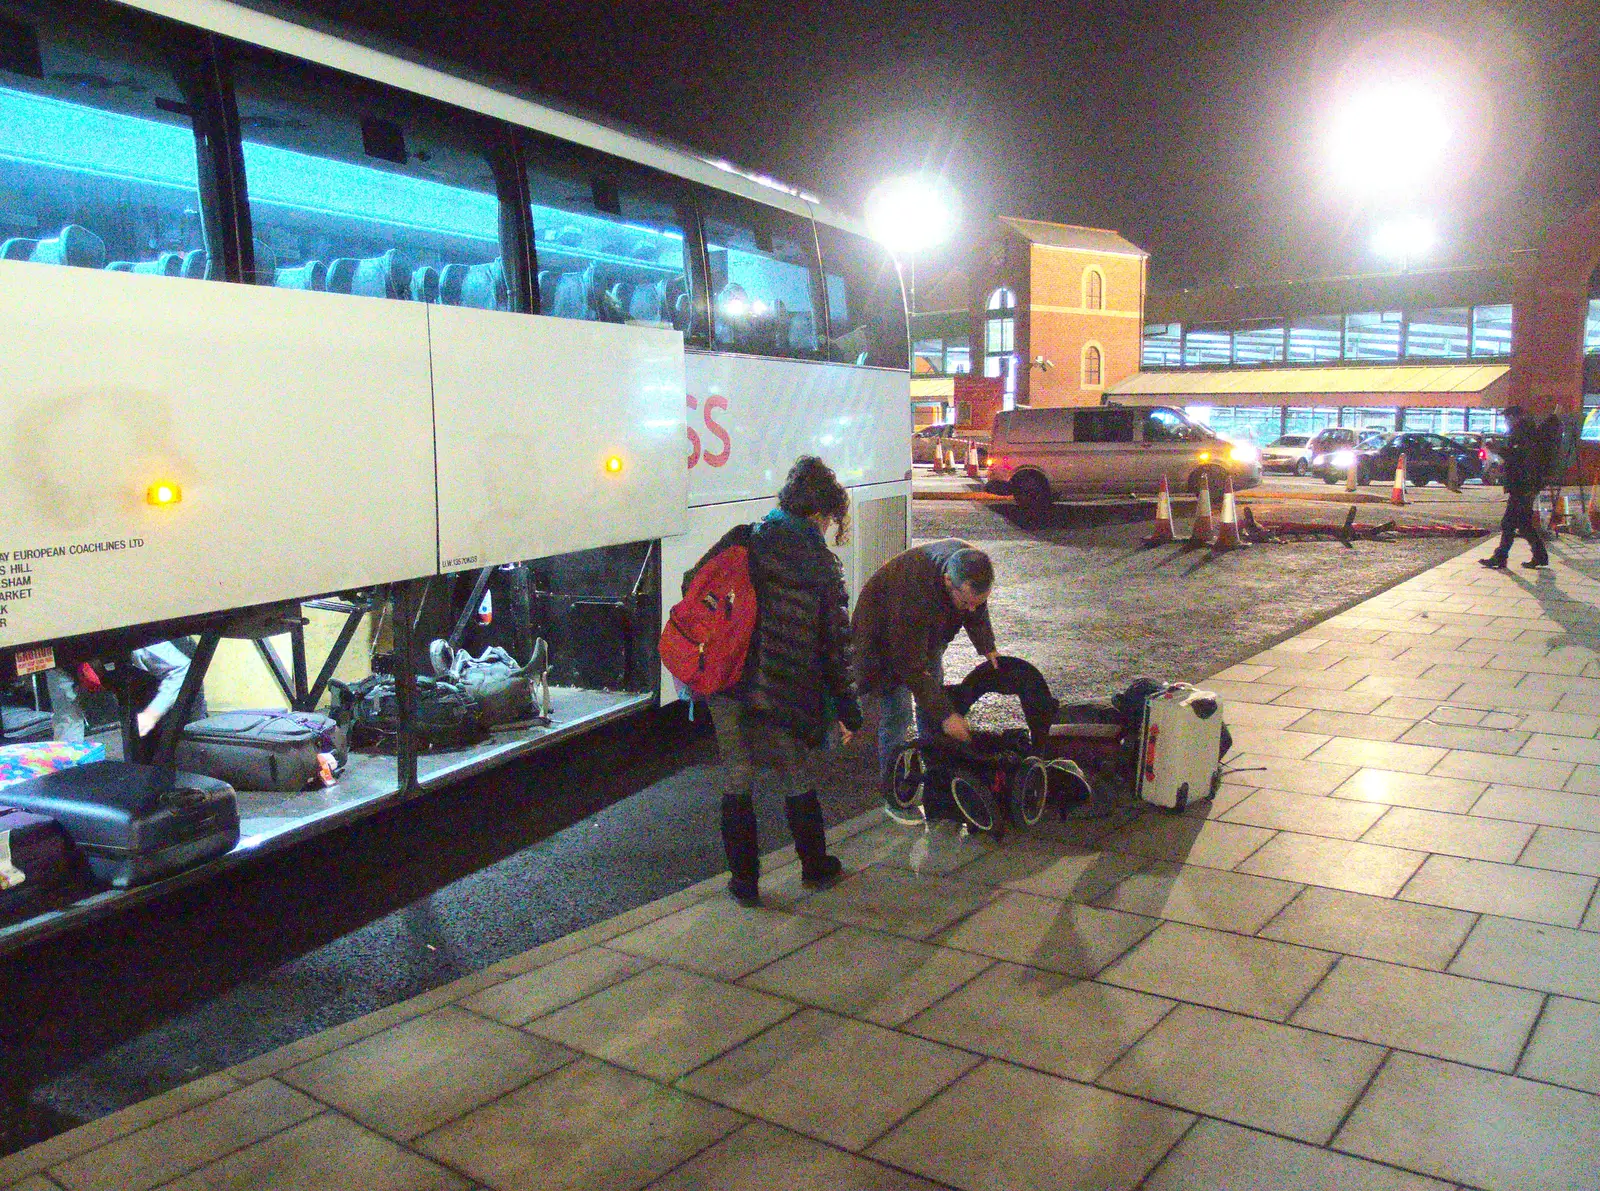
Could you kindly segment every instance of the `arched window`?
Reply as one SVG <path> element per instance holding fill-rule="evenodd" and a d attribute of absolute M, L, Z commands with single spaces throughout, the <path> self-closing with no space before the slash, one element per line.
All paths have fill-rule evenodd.
<path fill-rule="evenodd" d="M 1104 278 L 1099 269 L 1090 268 L 1085 271 L 1083 283 L 1084 307 L 1088 310 L 1100 310 L 1104 308 Z"/>
<path fill-rule="evenodd" d="M 1101 386 L 1102 380 L 1102 354 L 1100 349 L 1097 345 L 1091 344 L 1085 347 L 1082 360 L 1082 388 L 1096 388 Z"/>
<path fill-rule="evenodd" d="M 1007 287 L 999 287 L 988 296 L 984 336 L 984 376 L 1003 379 L 1004 408 L 1009 409 L 1014 406 L 1016 389 L 1015 328 L 1015 293 Z"/>

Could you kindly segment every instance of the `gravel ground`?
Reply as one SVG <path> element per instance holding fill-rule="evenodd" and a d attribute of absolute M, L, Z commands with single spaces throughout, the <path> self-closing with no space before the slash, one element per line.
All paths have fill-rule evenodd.
<path fill-rule="evenodd" d="M 702 879 L 724 866 L 716 827 L 719 786 L 704 728 L 663 712 L 407 806 L 91 928 L 0 960 L 9 1011 L 0 1022 L 0 1153 L 294 1040 L 373 1011 Z M 1472 545 L 1460 540 L 1265 546 L 1230 555 L 1136 548 L 1148 525 L 1121 519 L 1148 514 L 1062 508 L 1040 529 L 1021 529 L 1004 506 L 917 501 L 913 529 L 920 540 L 959 535 L 992 551 L 999 577 L 991 608 L 1001 648 L 1039 664 L 1058 696 L 1104 696 L 1140 674 L 1194 680 Z M 818 776 L 830 822 L 873 806 L 871 725 L 851 747 L 829 756 Z M 1408 515 L 1497 520 L 1497 502 L 1440 495 Z M 781 807 L 760 806 L 766 845 L 787 843 Z M 991 697 L 976 712 L 981 723 L 1013 719 L 1010 701 Z M 977 661 L 962 637 L 949 654 L 947 671 L 956 678 Z M 1309 519 L 1342 520 L 1343 506 L 1304 505 L 1285 510 Z M 1361 520 L 1382 521 L 1391 510 L 1369 505 Z"/>

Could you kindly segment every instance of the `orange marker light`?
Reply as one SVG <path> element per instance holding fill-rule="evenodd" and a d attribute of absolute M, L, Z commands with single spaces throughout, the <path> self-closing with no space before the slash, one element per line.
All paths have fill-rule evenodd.
<path fill-rule="evenodd" d="M 619 475 L 623 470 L 624 462 L 620 455 L 611 455 L 606 458 L 604 462 L 604 470 L 611 475 Z"/>
<path fill-rule="evenodd" d="M 164 507 L 179 503 L 182 499 L 182 491 L 180 486 L 174 482 L 163 481 L 152 484 L 147 490 L 146 497 L 148 503 L 153 506 Z"/>

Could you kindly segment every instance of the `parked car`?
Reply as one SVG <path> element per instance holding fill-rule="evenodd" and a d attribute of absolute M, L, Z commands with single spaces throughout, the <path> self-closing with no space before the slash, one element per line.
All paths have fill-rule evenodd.
<path fill-rule="evenodd" d="M 950 448 L 954 446 L 953 438 L 954 426 L 949 424 L 936 424 L 915 432 L 912 437 L 912 463 L 931 463 L 935 461 L 935 451 L 941 447 Z"/>
<path fill-rule="evenodd" d="M 1499 437 L 1475 432 L 1447 436 L 1468 453 L 1462 465 L 1462 476 L 1464 480 L 1477 479 L 1486 485 L 1500 485 L 1504 480 L 1504 462 L 1502 456 L 1491 443 Z"/>
<path fill-rule="evenodd" d="M 990 441 L 989 490 L 1013 495 L 1020 510 L 1033 517 L 1042 513 L 1057 497 L 1068 494 L 1121 495 L 1155 492 L 1164 478 L 1176 490 L 1198 491 L 1204 479 L 1215 494 L 1231 479 L 1236 489 L 1258 485 L 1261 473 L 1258 449 L 1248 444 L 1231 442 L 1189 419 L 1178 410 L 1163 407 L 1141 408 L 1110 405 L 1098 407 L 1021 409 L 997 413 Z"/>
<path fill-rule="evenodd" d="M 1405 456 L 1407 479 L 1419 486 L 1447 480 L 1450 460 L 1454 458 L 1465 475 L 1468 457 L 1476 464 L 1476 454 L 1440 434 L 1421 432 L 1394 432 L 1366 437 L 1356 447 L 1332 451 L 1317 474 L 1327 483 L 1331 484 L 1344 480 L 1352 467 L 1356 470 L 1357 482 L 1363 484 L 1378 480 L 1393 480 L 1401 456 Z"/>
<path fill-rule="evenodd" d="M 1378 431 L 1361 431 L 1348 427 L 1329 427 L 1317 432 L 1308 445 L 1311 474 L 1331 483 L 1344 478 L 1347 460 L 1339 463 L 1334 463 L 1334 456 L 1353 451 L 1358 445 L 1373 442 L 1382 436 Z M 1335 479 L 1329 479 L 1330 473 Z"/>
<path fill-rule="evenodd" d="M 1306 476 L 1310 472 L 1309 435 L 1283 435 L 1260 450 L 1262 470 L 1289 472 L 1299 476 Z"/>

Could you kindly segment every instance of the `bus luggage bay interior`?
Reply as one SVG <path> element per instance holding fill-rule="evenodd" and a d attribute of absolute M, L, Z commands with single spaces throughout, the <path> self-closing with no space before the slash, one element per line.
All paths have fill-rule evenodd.
<path fill-rule="evenodd" d="M 840 553 L 852 589 L 908 540 L 909 480 L 906 315 L 895 267 L 853 224 L 806 199 L 678 152 L 246 8 L 200 1 L 0 0 L 0 305 L 10 352 L 0 425 L 13 464 L 0 479 L 0 745 L 60 735 L 66 693 L 108 755 L 170 764 L 186 743 L 185 719 L 242 709 L 336 710 L 356 739 L 343 770 L 297 790 L 238 790 L 243 840 L 226 865 L 675 695 L 662 685 L 654 642 L 683 570 L 729 525 L 767 511 L 795 454 L 822 454 L 852 491 L 854 531 Z M 427 686 L 442 658 L 500 648 L 549 702 L 464 744 L 429 736 Z M 190 658 L 173 711 L 147 735 L 136 722 L 140 652 L 165 642 Z M 0 929 L 2 949 L 165 887 L 86 896 Z M 364 738 L 340 699 L 378 677 L 392 682 L 398 729 Z"/>

